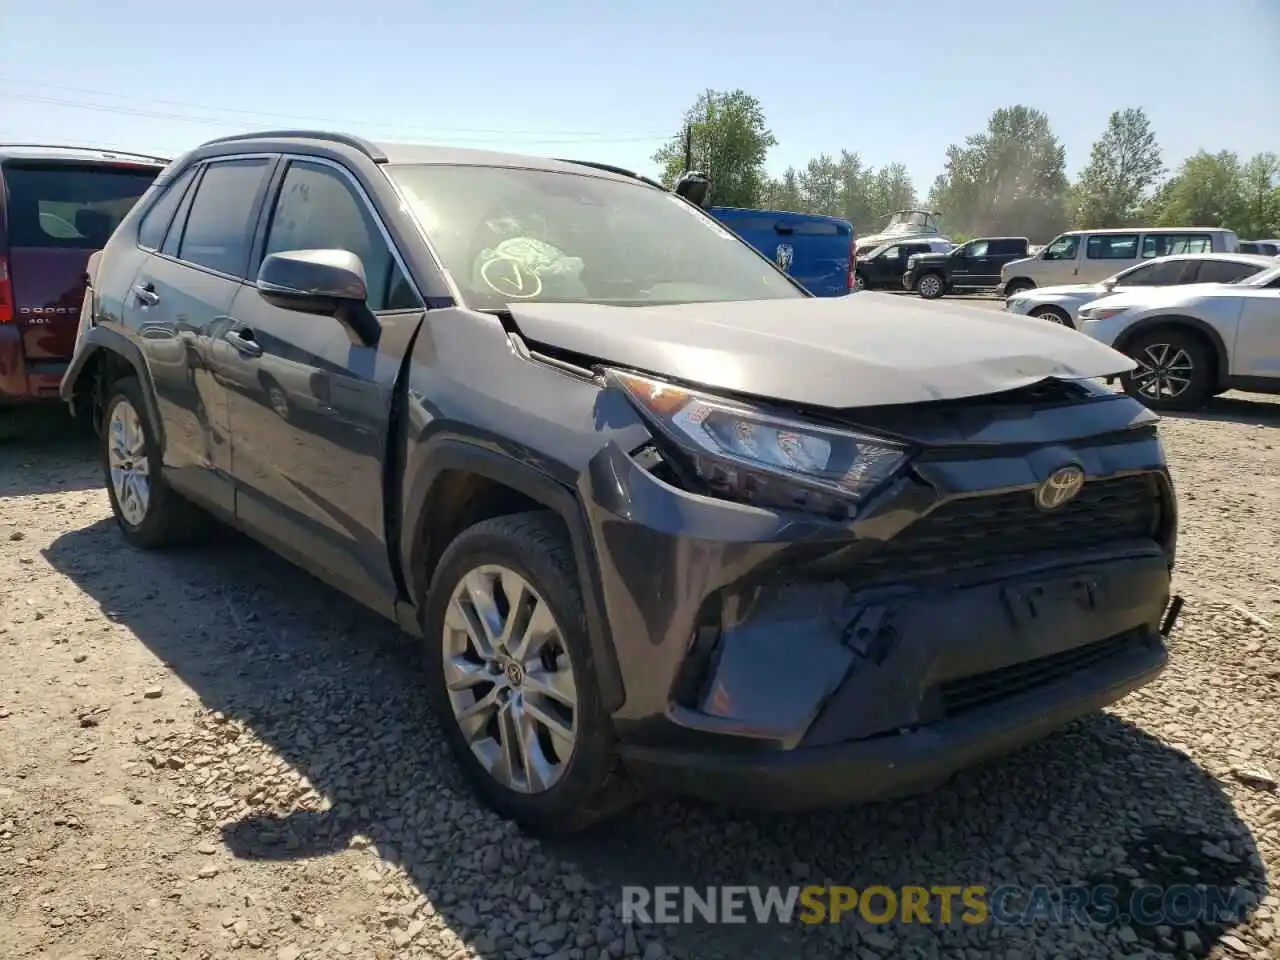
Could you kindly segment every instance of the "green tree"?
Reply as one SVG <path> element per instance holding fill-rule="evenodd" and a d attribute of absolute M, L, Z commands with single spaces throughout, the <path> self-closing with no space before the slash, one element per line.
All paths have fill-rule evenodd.
<path fill-rule="evenodd" d="M 1244 164 L 1241 174 L 1242 188 L 1242 207 L 1240 219 L 1233 225 L 1241 237 L 1254 239 L 1271 238 L 1280 236 L 1280 171 L 1280 156 L 1271 152 L 1265 152 L 1256 155 Z"/>
<path fill-rule="evenodd" d="M 914 208 L 918 202 L 916 190 L 905 165 L 898 163 L 892 163 L 876 170 L 868 183 L 867 192 L 873 218 L 877 225 L 884 221 L 895 211 Z"/>
<path fill-rule="evenodd" d="M 937 178 L 930 193 L 930 206 L 941 212 L 947 229 L 972 235 L 999 234 L 1025 235 L 1036 241 L 1047 239 L 1066 227 L 1069 184 L 1065 172 L 1065 148 L 1053 133 L 1047 116 L 1043 112 L 1021 105 L 997 109 L 989 120 L 986 130 L 948 148 L 944 173 Z"/>
<path fill-rule="evenodd" d="M 767 126 L 760 101 L 742 90 L 720 91 L 707 89 L 685 114 L 685 123 L 691 131 L 692 149 L 692 168 L 706 174 L 710 180 L 712 203 L 729 206 L 754 207 L 761 201 L 767 179 L 763 166 L 769 149 L 777 142 Z M 663 182 L 670 187 L 685 169 L 684 130 L 656 152 L 652 160 L 660 167 Z"/>
<path fill-rule="evenodd" d="M 760 206 L 767 209 L 794 212 L 804 212 L 804 202 L 798 174 L 794 167 L 788 167 L 780 178 L 768 180 L 765 184 Z"/>
<path fill-rule="evenodd" d="M 1156 226 L 1213 226 L 1234 229 L 1244 219 L 1246 212 L 1243 172 L 1237 155 L 1229 150 L 1212 154 L 1202 150 L 1184 162 L 1173 177 L 1161 187 L 1152 205 Z"/>
<path fill-rule="evenodd" d="M 804 207 L 804 212 L 829 216 L 841 216 L 841 182 L 839 166 L 834 159 L 824 153 L 810 160 L 800 175 L 799 180 Z"/>
<path fill-rule="evenodd" d="M 1079 228 L 1103 228 L 1125 226 L 1139 220 L 1150 191 L 1164 171 L 1161 151 L 1148 117 L 1141 108 L 1126 108 L 1112 113 L 1102 136 L 1092 147 L 1091 156 L 1074 191 L 1073 222 Z"/>

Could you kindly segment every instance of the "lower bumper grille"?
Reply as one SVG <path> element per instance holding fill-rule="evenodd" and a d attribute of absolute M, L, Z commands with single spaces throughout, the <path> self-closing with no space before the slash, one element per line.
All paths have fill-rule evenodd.
<path fill-rule="evenodd" d="M 854 587 L 927 578 L 1058 552 L 1091 549 L 1125 541 L 1154 538 L 1160 521 L 1160 494 L 1154 473 L 1087 482 L 1073 502 L 1050 514 L 1036 508 L 1033 491 L 1027 490 L 966 498 L 942 505 L 854 564 L 846 576 Z"/>
<path fill-rule="evenodd" d="M 1135 648 L 1146 640 L 1140 632 L 1127 632 L 1120 635 L 1045 657 L 992 671 L 942 683 L 926 696 L 926 702 L 932 701 L 942 718 L 954 717 L 1006 699 L 1050 683 Z"/>

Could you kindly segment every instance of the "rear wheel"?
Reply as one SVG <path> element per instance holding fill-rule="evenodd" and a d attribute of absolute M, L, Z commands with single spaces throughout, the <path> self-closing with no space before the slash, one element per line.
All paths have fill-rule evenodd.
<path fill-rule="evenodd" d="M 1126 346 L 1124 352 L 1138 363 L 1137 368 L 1123 376 L 1122 381 L 1126 393 L 1155 410 L 1182 411 L 1200 409 L 1214 393 L 1216 382 L 1213 359 L 1209 349 L 1199 337 L 1174 327 L 1163 327 L 1140 334 Z"/>
<path fill-rule="evenodd" d="M 559 518 L 546 511 L 494 518 L 469 527 L 452 542 L 441 559 L 426 601 L 423 621 L 432 704 L 452 752 L 477 793 L 490 807 L 534 834 L 574 833 L 624 808 L 634 796 L 621 770 L 610 722 L 600 702 L 584 609 L 569 538 Z"/>
<path fill-rule="evenodd" d="M 916 291 L 922 298 L 931 300 L 942 297 L 946 290 L 945 284 L 941 276 L 935 273 L 928 273 L 919 278 L 916 284 Z"/>
<path fill-rule="evenodd" d="M 161 453 L 153 427 L 147 419 L 139 380 L 130 377 L 114 382 L 109 388 L 100 439 L 106 484 L 112 510 L 126 540 L 136 546 L 147 549 L 158 549 L 186 540 L 203 528 L 204 516 L 197 508 L 170 488 L 161 471 Z"/>
<path fill-rule="evenodd" d="M 1034 309 L 1030 315 L 1037 318 L 1049 321 L 1074 329 L 1073 325 L 1068 314 L 1060 308 L 1049 306 Z"/>

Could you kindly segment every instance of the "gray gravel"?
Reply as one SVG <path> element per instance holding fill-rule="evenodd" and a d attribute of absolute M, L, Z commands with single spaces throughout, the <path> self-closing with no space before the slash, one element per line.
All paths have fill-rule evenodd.
<path fill-rule="evenodd" d="M 1178 587 L 1189 597 L 1166 676 L 1113 709 L 922 798 L 815 817 L 762 817 L 676 801 L 653 802 L 590 835 L 552 846 L 527 839 L 478 807 L 463 789 L 422 705 L 410 642 L 360 608 L 235 535 L 196 549 L 156 557 L 126 550 L 113 529 L 91 452 L 84 443 L 0 443 L 0 694 L 0 924 L 7 958 L 263 957 L 284 960 L 349 957 L 492 958 L 925 958 L 1280 957 L 1280 901 L 1268 885 L 1280 867 L 1280 533 L 1280 404 L 1236 394 L 1203 416 L 1167 419 L 1164 430 L 1184 507 Z M 1255 906 L 1240 927 L 869 927 L 622 927 L 617 910 L 620 884 L 1033 884 L 1183 882 L 1248 886 Z"/>

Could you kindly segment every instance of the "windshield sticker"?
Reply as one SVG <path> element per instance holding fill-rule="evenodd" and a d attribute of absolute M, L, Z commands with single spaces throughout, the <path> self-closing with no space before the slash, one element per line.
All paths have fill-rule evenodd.
<path fill-rule="evenodd" d="M 542 281 L 537 272 L 517 258 L 500 256 L 486 261 L 480 269 L 481 276 L 487 286 L 500 296 L 518 299 L 529 299 L 537 297 L 542 291 Z"/>
<path fill-rule="evenodd" d="M 687 201 L 677 195 L 669 195 L 669 200 L 695 218 L 707 228 L 725 240 L 733 240 L 732 235 L 708 215 L 703 213 L 694 207 Z"/>

